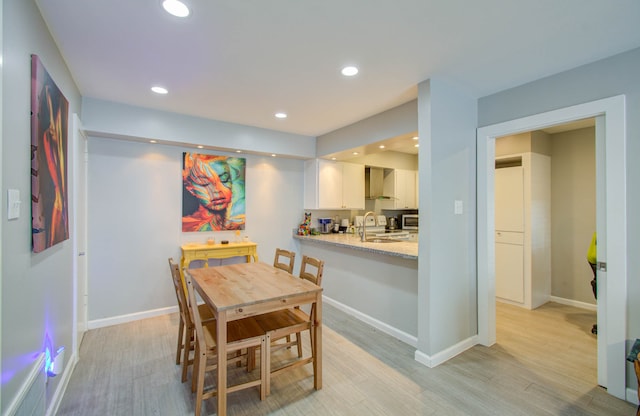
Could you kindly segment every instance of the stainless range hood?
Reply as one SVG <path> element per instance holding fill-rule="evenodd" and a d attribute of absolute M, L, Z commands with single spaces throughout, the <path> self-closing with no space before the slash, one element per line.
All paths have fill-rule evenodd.
<path fill-rule="evenodd" d="M 365 167 L 365 198 L 373 200 L 380 199 L 387 200 L 392 199 L 392 197 L 384 194 L 383 190 L 384 174 L 384 168 L 374 167 Z"/>

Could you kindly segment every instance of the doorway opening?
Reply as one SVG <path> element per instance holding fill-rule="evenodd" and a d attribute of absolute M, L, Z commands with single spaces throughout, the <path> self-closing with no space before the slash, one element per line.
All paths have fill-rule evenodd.
<path fill-rule="evenodd" d="M 484 345 L 492 345 L 496 342 L 495 279 L 495 220 L 494 187 L 495 141 L 497 137 L 541 129 L 596 116 L 597 211 L 598 253 L 599 268 L 598 273 L 598 384 L 606 387 L 609 393 L 618 398 L 625 399 L 626 390 L 625 367 L 627 255 L 626 235 L 625 104 L 624 96 L 617 96 L 479 128 L 477 133 L 478 255 L 478 341 Z M 607 247 L 616 247 L 615 252 Z"/>
<path fill-rule="evenodd" d="M 595 117 L 544 129 L 496 138 L 495 151 L 495 275 L 497 344 L 515 354 L 528 350 L 526 358 L 543 370 L 547 368 L 595 385 L 597 381 L 597 339 L 591 332 L 596 320 L 596 300 L 590 283 L 593 274 L 586 257 L 588 247 L 596 228 L 596 196 Z M 529 349 L 534 338 L 536 348 Z"/>

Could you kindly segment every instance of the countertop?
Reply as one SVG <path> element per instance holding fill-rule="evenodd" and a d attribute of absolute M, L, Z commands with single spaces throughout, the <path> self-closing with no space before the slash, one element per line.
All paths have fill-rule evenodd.
<path fill-rule="evenodd" d="M 360 236 L 356 234 L 322 234 L 314 236 L 301 236 L 294 233 L 294 238 L 304 242 L 308 242 L 320 244 L 331 245 L 350 248 L 363 251 L 401 257 L 407 259 L 418 260 L 418 242 L 414 241 L 403 241 L 387 243 L 382 243 L 364 242 L 360 241 Z"/>

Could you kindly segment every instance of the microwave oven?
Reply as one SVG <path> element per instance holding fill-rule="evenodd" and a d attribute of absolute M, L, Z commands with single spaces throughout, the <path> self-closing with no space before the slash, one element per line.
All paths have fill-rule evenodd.
<path fill-rule="evenodd" d="M 402 215 L 401 216 L 401 228 L 404 230 L 418 230 L 419 222 L 419 214 L 404 214 Z"/>

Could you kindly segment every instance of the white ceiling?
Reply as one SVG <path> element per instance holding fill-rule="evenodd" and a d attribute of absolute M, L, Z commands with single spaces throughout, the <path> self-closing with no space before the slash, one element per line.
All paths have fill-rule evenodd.
<path fill-rule="evenodd" d="M 462 86 L 477 98 L 640 46 L 640 0 L 487 0 L 481 1 L 455 0 L 184 0 L 192 7 L 191 17 L 181 20 L 165 13 L 159 0 L 35 0 L 83 96 L 311 136 L 321 135 L 416 98 L 417 83 L 436 76 Z M 339 71 L 346 63 L 359 66 L 360 75 L 345 79 Z M 151 84 L 160 84 L 169 89 L 169 94 L 161 97 L 150 92 Z M 278 110 L 289 113 L 285 121 L 272 117 Z"/>

